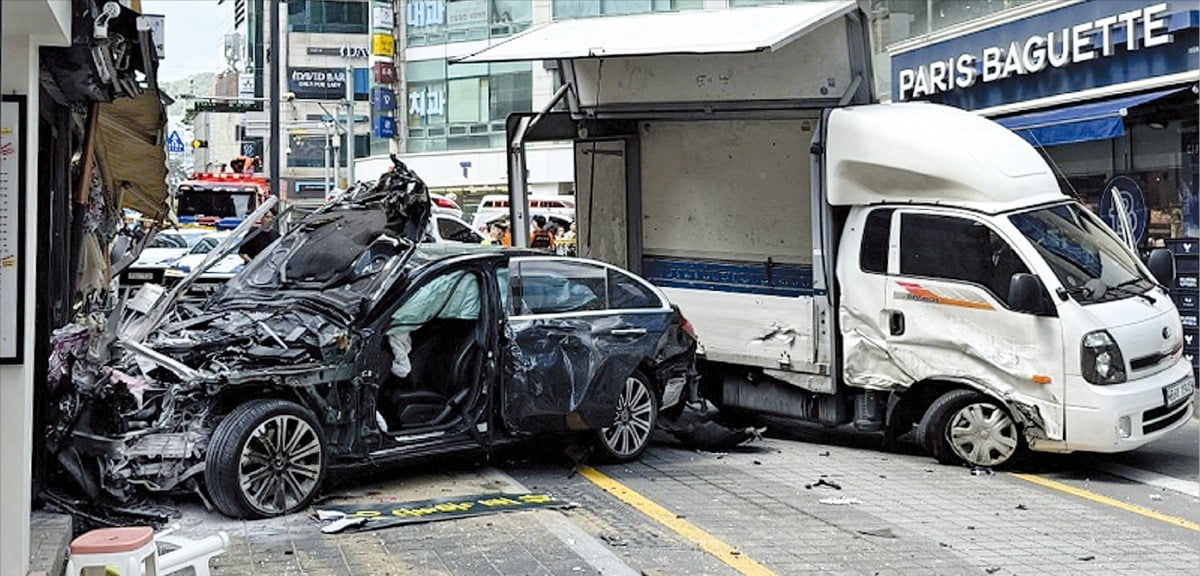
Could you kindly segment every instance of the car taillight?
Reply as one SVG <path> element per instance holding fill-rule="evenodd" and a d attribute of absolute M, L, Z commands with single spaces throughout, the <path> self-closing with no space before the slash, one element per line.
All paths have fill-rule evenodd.
<path fill-rule="evenodd" d="M 692 323 L 685 317 L 680 313 L 681 329 L 693 339 L 698 340 L 696 332 Z"/>
<path fill-rule="evenodd" d="M 452 201 L 446 198 L 434 198 L 433 200 L 438 206 L 442 208 L 453 209 L 458 209 L 458 206 Z"/>

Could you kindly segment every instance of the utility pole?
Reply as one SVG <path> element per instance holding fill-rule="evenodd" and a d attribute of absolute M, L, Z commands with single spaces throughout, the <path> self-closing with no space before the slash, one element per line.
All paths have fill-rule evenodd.
<path fill-rule="evenodd" d="M 346 101 L 346 116 L 345 120 L 346 146 L 347 189 L 355 183 L 354 157 L 355 158 L 354 102 L 355 91 L 352 59 L 348 55 L 346 61 L 345 75 Z"/>
<path fill-rule="evenodd" d="M 269 89 L 269 123 L 271 131 L 269 142 L 269 181 L 270 193 L 278 198 L 280 194 L 281 147 L 279 141 L 282 136 L 280 116 L 280 104 L 282 97 L 280 87 L 281 66 L 283 61 L 283 55 L 279 49 L 280 43 L 280 2 L 276 0 L 270 0 L 266 3 L 270 6 L 269 26 L 270 72 L 268 83 Z"/>

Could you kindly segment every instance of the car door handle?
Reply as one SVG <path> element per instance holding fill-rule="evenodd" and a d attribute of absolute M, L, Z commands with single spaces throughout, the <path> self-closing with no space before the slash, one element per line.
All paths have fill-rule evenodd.
<path fill-rule="evenodd" d="M 614 336 L 642 336 L 646 334 L 647 330 L 643 328 L 618 328 L 610 331 L 610 334 Z"/>
<path fill-rule="evenodd" d="M 898 311 L 893 311 L 889 313 L 889 328 L 890 334 L 894 336 L 903 335 L 905 331 L 905 319 L 903 313 Z"/>

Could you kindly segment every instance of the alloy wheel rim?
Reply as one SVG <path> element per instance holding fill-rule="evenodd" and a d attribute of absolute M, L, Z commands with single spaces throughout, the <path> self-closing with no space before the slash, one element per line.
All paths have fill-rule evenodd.
<path fill-rule="evenodd" d="M 967 463 L 979 466 L 993 466 L 1001 464 L 1009 460 L 1018 448 L 1018 434 L 1016 425 L 1004 410 L 997 406 L 987 403 L 975 403 L 962 408 L 952 417 L 947 430 L 948 441 L 954 452 Z"/>
<path fill-rule="evenodd" d="M 606 444 L 613 453 L 624 457 L 637 453 L 649 440 L 653 425 L 653 401 L 647 388 L 638 378 L 628 377 L 617 401 L 616 414 L 612 425 L 601 430 Z"/>
<path fill-rule="evenodd" d="M 238 471 L 240 488 L 251 505 L 265 513 L 282 513 L 295 507 L 314 491 L 320 478 L 322 455 L 320 441 L 315 431 L 304 419 L 290 415 L 280 415 L 266 420 L 253 430 L 242 449 Z"/>

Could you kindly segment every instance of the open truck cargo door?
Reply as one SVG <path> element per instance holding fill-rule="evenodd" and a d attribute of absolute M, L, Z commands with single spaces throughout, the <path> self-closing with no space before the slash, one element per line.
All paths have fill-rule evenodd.
<path fill-rule="evenodd" d="M 863 17 L 853 1 L 833 1 L 722 10 L 651 14 L 556 22 L 541 26 L 455 61 L 469 63 L 544 60 L 558 61 L 561 83 L 572 86 L 566 97 L 569 108 L 575 117 L 660 117 L 664 112 L 740 110 L 795 108 L 797 100 L 828 105 L 848 99 L 861 104 L 870 100 L 869 50 Z M 791 78 L 795 81 L 779 82 L 778 78 Z"/>
<path fill-rule="evenodd" d="M 831 283 L 813 266 L 833 258 L 816 222 L 828 222 L 826 203 L 811 204 L 810 143 L 823 109 L 873 100 L 866 16 L 852 0 L 555 22 L 536 28 L 456 61 L 463 63 L 550 60 L 557 63 L 564 112 L 550 112 L 558 102 L 551 102 L 541 113 L 512 115 L 508 121 L 509 180 L 514 225 L 524 221 L 525 148 L 530 142 L 570 140 L 575 144 L 575 185 L 580 255 L 607 261 L 642 274 L 664 289 L 695 323 L 711 360 L 762 367 L 787 377 L 793 372 L 821 375 L 788 380 L 813 391 L 833 392 L 831 365 L 836 327 Z M 722 229 L 686 223 L 709 221 L 714 217 L 731 223 Z M 706 304 L 714 296 L 728 301 L 721 307 Z M 525 236 L 514 226 L 514 241 Z"/>

